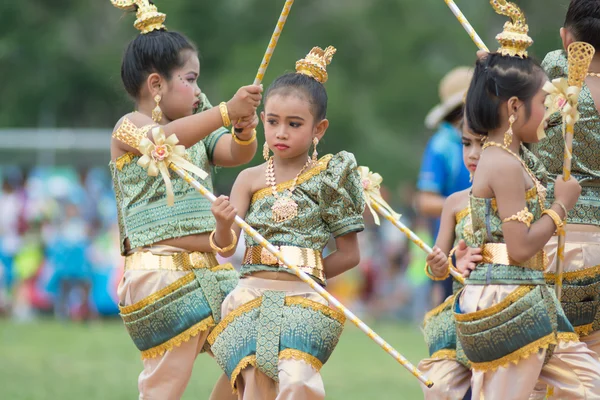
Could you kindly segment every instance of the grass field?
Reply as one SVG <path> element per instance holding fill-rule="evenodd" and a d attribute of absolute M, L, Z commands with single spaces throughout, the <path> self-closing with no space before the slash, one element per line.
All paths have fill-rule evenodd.
<path fill-rule="evenodd" d="M 137 399 L 136 381 L 141 365 L 137 352 L 119 321 L 99 322 L 87 326 L 75 324 L 62 324 L 52 321 L 45 321 L 20 325 L 0 320 L 0 400 L 74 400 Z M 348 324 L 337 348 L 329 361 L 322 370 L 328 399 L 353 400 L 406 399 L 410 400 L 423 398 L 418 382 L 415 378 L 355 327 Z M 427 354 L 421 335 L 416 327 L 394 324 L 375 324 L 373 328 L 414 364 Z M 207 356 L 198 356 L 192 378 L 184 399 L 207 399 L 220 370 L 214 361 Z"/>

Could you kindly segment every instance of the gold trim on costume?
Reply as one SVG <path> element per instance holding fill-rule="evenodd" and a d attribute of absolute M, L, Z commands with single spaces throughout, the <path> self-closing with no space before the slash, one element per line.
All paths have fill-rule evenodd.
<path fill-rule="evenodd" d="M 251 355 L 245 357 L 241 360 L 233 371 L 231 376 L 230 383 L 233 389 L 233 393 L 236 394 L 237 390 L 235 383 L 238 375 L 240 374 L 242 370 L 250 366 L 256 367 L 256 355 Z"/>
<path fill-rule="evenodd" d="M 508 253 L 507 245 L 503 243 L 489 243 L 483 245 L 481 254 L 482 256 L 482 263 L 491 264 L 511 265 L 538 271 L 543 271 L 548 262 L 547 256 L 543 250 L 537 253 L 530 259 L 525 262 L 520 263 L 511 258 Z"/>
<path fill-rule="evenodd" d="M 574 327 L 575 333 L 579 336 L 586 336 L 590 334 L 594 329 L 593 328 L 593 323 L 588 324 Z"/>
<path fill-rule="evenodd" d="M 321 251 L 293 246 L 275 246 L 286 260 L 288 260 L 293 264 L 306 273 L 315 277 L 323 282 L 325 281 L 324 266 Z M 280 264 L 277 258 L 261 246 L 251 246 L 246 248 L 242 264 L 261 265 L 275 266 Z"/>
<path fill-rule="evenodd" d="M 424 326 L 432 317 L 436 316 L 442 312 L 448 305 L 453 303 L 455 299 L 455 295 L 452 295 L 441 304 L 431 310 L 425 314 L 423 322 Z"/>
<path fill-rule="evenodd" d="M 220 322 L 213 330 L 207 339 L 208 342 L 211 346 L 215 342 L 217 338 L 228 326 L 234 319 L 244 314 L 261 306 L 262 302 L 262 296 L 245 303 L 224 317 Z M 288 306 L 298 305 L 305 308 L 310 308 L 338 321 L 343 325 L 346 319 L 345 315 L 330 307 L 306 298 L 299 296 L 286 296 L 284 304 Z"/>
<path fill-rule="evenodd" d="M 455 218 L 456 224 L 460 223 L 463 219 L 469 215 L 471 211 L 469 206 L 468 206 L 455 214 Z"/>
<path fill-rule="evenodd" d="M 494 371 L 501 367 L 506 367 L 511 363 L 518 364 L 519 361 L 527 358 L 542 349 L 546 349 L 551 345 L 557 345 L 557 339 L 555 333 L 552 333 L 535 341 L 499 359 L 487 362 L 477 363 L 471 362 L 472 369 L 479 371 Z"/>
<path fill-rule="evenodd" d="M 579 337 L 577 333 L 573 332 L 561 332 L 557 333 L 557 340 L 561 342 L 579 342 Z"/>
<path fill-rule="evenodd" d="M 317 165 L 300 175 L 295 185 L 299 185 L 307 181 L 313 177 L 319 174 L 327 168 L 329 162 L 334 155 L 328 154 L 323 157 L 318 161 Z M 251 204 L 259 200 L 273 195 L 271 187 L 266 187 L 255 192 L 252 197 Z M 293 179 L 285 182 L 280 183 L 275 186 L 277 192 L 282 192 L 287 189 L 291 188 L 294 183 Z"/>
<path fill-rule="evenodd" d="M 600 275 L 600 264 L 592 267 L 580 269 L 575 271 L 565 272 L 563 274 L 563 282 L 569 280 L 574 280 L 588 278 L 592 278 Z M 556 274 L 552 273 L 548 273 L 544 275 L 546 280 L 554 283 L 555 278 Z"/>
<path fill-rule="evenodd" d="M 176 253 L 171 255 L 156 255 L 144 250 L 140 252 L 136 252 L 125 257 L 125 271 L 134 270 L 157 270 L 180 271 L 189 271 L 195 269 L 209 268 L 211 269 L 219 265 L 215 253 L 189 252 Z"/>
<path fill-rule="evenodd" d="M 535 199 L 537 195 L 537 190 L 535 184 L 534 186 L 526 191 L 525 196 L 526 201 L 531 201 Z M 497 212 L 497 202 L 495 198 L 491 198 L 491 205 L 493 210 Z"/>
<path fill-rule="evenodd" d="M 262 303 L 262 296 L 245 303 L 237 308 L 230 313 L 224 318 L 220 322 L 213 330 L 209 336 L 208 336 L 207 340 L 210 345 L 213 345 L 216 339 L 222 332 L 233 320 L 241 315 L 246 313 L 254 309 L 259 307 Z"/>
<path fill-rule="evenodd" d="M 433 359 L 456 360 L 456 350 L 444 349 L 435 352 L 430 358 Z"/>
<path fill-rule="evenodd" d="M 214 267 L 210 268 L 211 272 L 216 272 L 224 270 L 235 270 L 232 264 L 230 263 L 224 263 L 226 264 L 221 264 Z"/>
<path fill-rule="evenodd" d="M 505 309 L 515 302 L 517 301 L 533 290 L 537 286 L 533 285 L 521 285 L 507 296 L 507 297 L 500 302 L 488 308 L 465 314 L 454 312 L 455 320 L 462 322 L 467 322 L 489 317 Z"/>
<path fill-rule="evenodd" d="M 116 168 L 120 171 L 122 170 L 124 166 L 132 162 L 133 162 L 133 160 L 136 156 L 134 153 L 128 152 L 120 156 L 114 161 Z"/>
<path fill-rule="evenodd" d="M 322 368 L 323 364 L 319 359 L 307 353 L 303 352 L 299 350 L 287 348 L 279 352 L 279 360 L 293 359 L 303 361 L 310 365 L 318 372 Z"/>
<path fill-rule="evenodd" d="M 310 365 L 318 372 L 323 367 L 323 363 L 315 357 L 307 353 L 294 349 L 285 349 L 280 351 L 278 357 L 279 360 L 291 359 L 303 361 Z M 234 394 L 237 393 L 236 380 L 241 371 L 250 366 L 256 367 L 256 355 L 250 355 L 245 357 L 241 360 L 233 371 L 231 375 L 230 383 L 233 389 Z"/>
<path fill-rule="evenodd" d="M 127 306 L 123 306 L 119 305 L 120 313 L 122 315 L 131 313 L 142 309 L 145 307 L 158 301 L 162 298 L 188 284 L 194 281 L 195 277 L 195 273 L 189 273 L 180 279 L 167 286 L 134 304 Z"/>
<path fill-rule="evenodd" d="M 147 137 L 149 129 L 156 125 L 148 125 L 138 128 L 129 118 L 125 117 L 122 122 L 117 129 L 113 132 L 112 137 L 117 140 L 135 149 L 139 149 L 140 142 Z"/>
<path fill-rule="evenodd" d="M 210 316 L 181 333 L 158 346 L 152 348 L 141 352 L 142 359 L 156 358 L 163 355 L 166 351 L 170 351 L 175 347 L 179 347 L 184 343 L 189 341 L 192 337 L 196 336 L 202 332 L 207 330 L 215 325 L 214 318 Z"/>
<path fill-rule="evenodd" d="M 298 305 L 304 308 L 310 308 L 327 316 L 336 320 L 343 325 L 346 321 L 346 318 L 344 314 L 328 306 L 312 300 L 299 296 L 291 296 L 285 298 L 285 305 L 288 306 Z"/>

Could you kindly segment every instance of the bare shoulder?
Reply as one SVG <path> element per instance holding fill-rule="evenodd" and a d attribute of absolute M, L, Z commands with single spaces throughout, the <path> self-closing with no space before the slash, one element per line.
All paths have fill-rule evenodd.
<path fill-rule="evenodd" d="M 446 199 L 446 203 L 444 204 L 444 208 L 448 207 L 453 211 L 453 215 L 461 211 L 467 207 L 469 203 L 469 199 L 471 188 L 469 188 L 461 191 L 456 192 L 451 195 Z"/>
<path fill-rule="evenodd" d="M 266 163 L 262 163 L 262 164 L 252 167 L 247 168 L 241 171 L 238 176 L 236 180 L 236 184 L 242 184 L 249 188 L 250 192 L 253 193 L 265 187 L 266 187 L 265 173 L 266 169 Z"/>
<path fill-rule="evenodd" d="M 127 114 L 120 118 L 113 128 L 113 132 L 117 130 L 122 125 L 125 120 L 127 120 L 134 125 L 139 128 L 146 126 L 155 124 L 155 122 L 149 117 L 141 113 L 137 112 L 133 112 Z"/>

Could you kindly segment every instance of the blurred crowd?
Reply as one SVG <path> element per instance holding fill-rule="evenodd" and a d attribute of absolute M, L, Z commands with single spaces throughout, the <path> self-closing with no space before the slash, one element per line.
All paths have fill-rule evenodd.
<path fill-rule="evenodd" d="M 25 171 L 15 167 L 3 167 L 1 171 L 0 220 L 0 313 L 20 321 L 26 321 L 42 314 L 50 314 L 62 319 L 86 320 L 101 315 L 110 315 L 118 312 L 116 305 L 116 286 L 120 278 L 122 263 L 119 253 L 115 202 L 107 169 L 101 168 L 79 171 L 69 168 L 56 168 L 40 167 Z"/>
<path fill-rule="evenodd" d="M 122 275 L 123 261 L 119 251 L 115 201 L 108 169 L 100 167 L 82 171 L 69 168 L 39 167 L 27 171 L 14 167 L 0 167 L 2 190 L 0 197 L 0 315 L 20 321 L 27 321 L 39 316 L 50 315 L 60 319 L 85 320 L 118 314 L 116 288 Z M 357 268 L 329 282 L 328 289 L 356 312 L 374 318 L 402 319 L 420 322 L 429 305 L 430 285 L 423 271 L 425 256 L 420 249 L 414 248 L 396 228 L 385 220 L 378 227 L 367 209 L 364 216 L 368 227 L 359 236 L 362 260 Z M 392 203 L 397 211 L 403 213 L 403 222 L 414 227 L 427 243 L 431 242 L 426 224 L 415 218 L 410 207 L 414 193 L 412 184 L 400 187 L 393 195 L 384 191 L 386 197 L 399 199 Z M 237 254 L 230 261 L 238 267 L 243 254 L 243 246 L 239 246 Z"/>

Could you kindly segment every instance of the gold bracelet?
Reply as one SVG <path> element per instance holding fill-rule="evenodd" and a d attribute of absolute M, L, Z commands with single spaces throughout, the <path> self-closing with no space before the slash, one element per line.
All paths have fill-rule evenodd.
<path fill-rule="evenodd" d="M 221 114 L 223 125 L 224 127 L 228 127 L 231 126 L 231 120 L 229 116 L 228 110 L 226 102 L 221 102 L 219 105 L 219 109 Z"/>
<path fill-rule="evenodd" d="M 247 140 L 241 140 L 235 133 L 233 129 L 231 132 L 234 141 L 238 144 L 244 146 L 246 146 L 252 144 L 256 139 L 257 134 L 256 129 L 253 129 L 252 134 L 253 134 L 251 138 Z"/>
<path fill-rule="evenodd" d="M 215 244 L 214 240 L 215 230 L 212 231 L 209 237 L 209 243 L 211 248 L 216 252 L 220 253 L 224 253 L 228 252 L 233 249 L 234 249 L 237 244 L 237 236 L 234 230 L 232 229 L 231 228 L 231 233 L 233 237 L 233 239 L 232 243 L 228 246 L 224 248 L 220 248 Z"/>
<path fill-rule="evenodd" d="M 560 219 L 560 217 L 556 211 L 549 209 L 542 211 L 542 215 L 548 215 L 553 221 L 556 227 L 557 234 L 558 233 L 559 233 L 563 230 L 564 222 L 564 221 Z"/>
<path fill-rule="evenodd" d="M 458 248 L 458 246 L 456 246 L 450 250 L 448 257 L 448 263 L 449 269 L 452 268 L 456 270 L 458 269 L 453 265 L 452 258 Z"/>
<path fill-rule="evenodd" d="M 502 222 L 505 223 L 509 222 L 514 221 L 520 222 L 524 224 L 529 228 L 534 218 L 533 214 L 529 211 L 527 207 L 524 208 L 524 209 L 520 211 L 516 214 L 510 217 L 503 219 Z"/>
<path fill-rule="evenodd" d="M 445 280 L 449 277 L 450 273 L 450 269 L 448 268 L 445 275 L 442 277 L 438 277 L 434 275 L 430 272 L 430 266 L 427 264 L 425 264 L 425 272 L 428 278 L 429 277 L 431 280 L 436 281 L 441 281 Z"/>
<path fill-rule="evenodd" d="M 560 201 L 559 200 L 555 200 L 553 203 L 553 204 L 557 204 L 560 208 L 561 207 L 565 214 L 565 216 L 564 220 L 566 220 L 568 215 L 568 210 L 567 210 L 565 205 Z"/>

